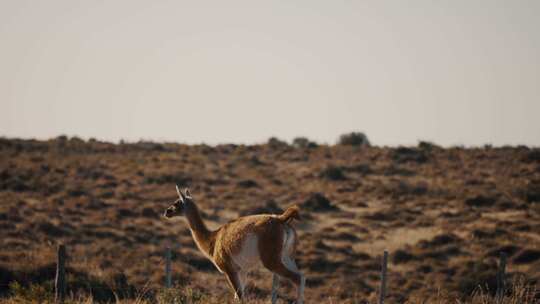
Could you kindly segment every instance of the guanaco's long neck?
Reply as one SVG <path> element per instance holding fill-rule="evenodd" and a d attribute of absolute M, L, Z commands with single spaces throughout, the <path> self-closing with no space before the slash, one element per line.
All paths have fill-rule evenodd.
<path fill-rule="evenodd" d="M 188 208 L 186 208 L 186 215 L 193 237 L 199 248 L 202 251 L 209 256 L 213 256 L 214 246 L 215 242 L 214 241 L 213 233 L 206 226 L 201 217 L 198 209 L 194 203 Z"/>

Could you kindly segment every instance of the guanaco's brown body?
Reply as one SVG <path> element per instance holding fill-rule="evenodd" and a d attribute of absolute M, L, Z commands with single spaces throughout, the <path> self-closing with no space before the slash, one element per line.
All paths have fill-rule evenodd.
<path fill-rule="evenodd" d="M 188 190 L 183 193 L 176 187 L 180 198 L 166 210 L 164 215 L 168 218 L 184 214 L 187 220 L 195 242 L 203 254 L 212 261 L 219 271 L 225 274 L 235 293 L 235 297 L 241 299 L 244 294 L 245 283 L 248 271 L 261 265 L 273 272 L 272 303 L 277 301 L 277 287 L 280 277 L 284 277 L 290 280 L 297 286 L 298 292 L 297 303 L 303 303 L 303 293 L 305 286 L 305 279 L 302 273 L 298 270 L 294 258 L 297 241 L 297 235 L 295 230 L 290 224 L 293 219 L 299 219 L 299 209 L 295 206 L 289 208 L 281 215 L 264 214 L 241 217 L 226 224 L 214 231 L 210 231 L 205 225 L 195 204 Z"/>

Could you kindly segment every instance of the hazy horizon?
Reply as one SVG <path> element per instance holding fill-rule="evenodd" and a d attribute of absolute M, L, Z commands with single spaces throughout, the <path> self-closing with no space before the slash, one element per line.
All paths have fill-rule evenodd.
<path fill-rule="evenodd" d="M 264 142 L 273 136 L 290 142 L 294 137 L 303 136 L 321 143 L 335 143 L 341 134 L 357 131 L 365 133 L 375 146 L 414 145 L 423 140 L 446 146 L 519 145 L 540 146 L 540 1 L 417 1 L 409 3 L 391 1 L 260 3 L 246 1 L 221 3 L 164 1 L 128 1 L 82 2 L 58 0 L 44 2 L 0 0 L 0 136 L 45 139 L 63 135 L 117 142 L 123 139 L 131 142 L 141 140 L 210 144 L 229 143 L 247 144 Z"/>
<path fill-rule="evenodd" d="M 59 135 L 48 137 L 32 137 L 10 136 L 0 135 L 0 137 L 9 140 L 29 140 L 46 141 L 55 140 L 64 135 L 68 140 L 76 138 L 87 142 L 93 140 L 104 143 L 119 144 L 155 143 L 156 144 L 169 144 L 202 145 L 210 146 L 231 145 L 243 145 L 245 146 L 267 144 L 270 139 L 275 138 L 292 145 L 295 138 L 303 137 L 317 144 L 330 146 L 339 144 L 339 138 L 341 134 L 336 136 L 335 140 L 321 141 L 301 135 L 295 136 L 289 139 L 276 136 L 271 136 L 264 139 L 247 142 L 229 141 L 231 142 L 215 142 L 195 141 L 191 142 L 180 140 L 173 140 L 154 138 L 135 138 L 131 139 L 127 138 L 111 139 L 102 138 L 91 136 L 90 137 L 73 134 L 57 134 Z M 468 145 L 456 143 L 457 144 L 442 144 L 431 140 L 419 139 L 416 141 L 407 143 L 387 144 L 373 143 L 367 134 L 360 132 L 365 134 L 370 142 L 370 146 L 375 147 L 387 147 L 391 148 L 404 147 L 410 147 L 417 146 L 421 143 L 427 143 L 436 145 L 443 148 L 452 148 L 456 147 L 473 148 L 480 148 L 488 146 L 495 148 L 504 147 L 517 147 L 524 146 L 530 148 L 540 148 L 538 145 L 512 144 L 503 144 L 493 145 L 492 143 L 474 144 Z M 342 133 L 346 134 L 359 131 L 353 131 Z"/>

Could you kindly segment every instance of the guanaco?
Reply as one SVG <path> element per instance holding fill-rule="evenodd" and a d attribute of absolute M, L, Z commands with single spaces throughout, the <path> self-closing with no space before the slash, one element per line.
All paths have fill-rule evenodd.
<path fill-rule="evenodd" d="M 280 276 L 290 280 L 297 286 L 297 304 L 302 304 L 304 300 L 305 277 L 299 270 L 294 259 L 298 238 L 295 228 L 291 224 L 293 219 L 300 219 L 298 206 L 289 207 L 282 215 L 263 214 L 240 217 L 223 225 L 216 230 L 209 230 L 203 221 L 198 208 L 189 190 L 185 188 L 184 193 L 176 186 L 179 199 L 166 209 L 163 215 L 167 218 L 185 215 L 194 240 L 199 249 L 227 279 L 230 286 L 233 290 L 236 299 L 243 299 L 247 273 L 252 269 L 261 264 L 273 273 L 271 300 L 273 304 L 277 302 L 277 292 Z"/>

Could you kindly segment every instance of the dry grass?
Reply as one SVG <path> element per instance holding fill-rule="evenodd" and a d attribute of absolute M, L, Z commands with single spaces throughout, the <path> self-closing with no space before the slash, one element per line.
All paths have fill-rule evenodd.
<path fill-rule="evenodd" d="M 538 303 L 538 291 L 534 286 L 526 284 L 523 280 L 518 280 L 511 287 L 508 293 L 502 298 L 498 300 L 479 287 L 469 298 L 465 299 L 456 298 L 441 290 L 427 299 L 418 299 L 420 298 L 406 300 L 404 304 L 533 304 Z M 155 296 L 149 297 L 145 291 L 140 292 L 135 299 L 116 299 L 113 303 L 120 304 L 212 304 L 235 304 L 240 302 L 230 298 L 214 297 L 202 294 L 190 288 L 184 288 L 176 287 L 169 289 L 163 289 L 157 292 Z M 7 299 L 0 300 L 0 303 L 5 304 L 34 303 L 54 303 L 52 294 L 45 291 L 39 287 L 34 286 L 26 290 L 12 286 L 12 296 Z M 335 304 L 333 303 L 354 304 L 364 304 L 377 303 L 376 300 L 366 300 L 360 297 L 342 300 L 328 298 L 323 300 L 318 303 Z M 72 296 L 65 300 L 65 304 L 90 304 L 95 303 L 92 297 L 81 295 L 83 296 Z M 244 302 L 255 304 L 269 303 L 269 298 L 259 298 L 247 297 Z"/>
<path fill-rule="evenodd" d="M 163 251 L 167 243 L 174 244 L 173 281 L 200 294 L 215 296 L 205 301 L 220 301 L 231 298 L 223 276 L 197 251 L 184 221 L 165 221 L 160 215 L 175 197 L 174 183 L 190 187 L 210 226 L 215 227 L 241 214 L 278 209 L 299 203 L 304 220 L 297 224 L 300 241 L 298 257 L 300 267 L 307 275 L 306 297 L 310 302 L 331 303 L 362 303 L 375 300 L 379 278 L 379 261 L 383 249 L 390 249 L 389 282 L 389 303 L 401 303 L 414 299 L 419 303 L 464 303 L 481 286 L 493 292 L 499 252 L 507 252 L 509 279 L 523 277 L 530 286 L 538 287 L 540 277 L 540 151 L 526 147 L 478 148 L 473 149 L 428 147 L 393 148 L 311 145 L 290 146 L 274 141 L 270 144 L 249 146 L 221 145 L 216 147 L 150 143 L 114 144 L 60 138 L 49 141 L 0 140 L 0 298 L 9 296 L 8 283 L 18 281 L 25 289 L 32 285 L 49 287 L 54 277 L 55 249 L 60 241 L 68 246 L 68 292 L 83 298 L 90 292 L 95 302 L 133 301 L 144 289 L 153 300 L 163 283 Z M 266 299 L 270 291 L 270 274 L 259 270 L 249 277 L 248 293 L 257 299 Z M 281 291 L 286 299 L 293 299 L 294 287 L 285 283 Z M 476 294 L 475 303 L 482 303 L 491 292 Z"/>

